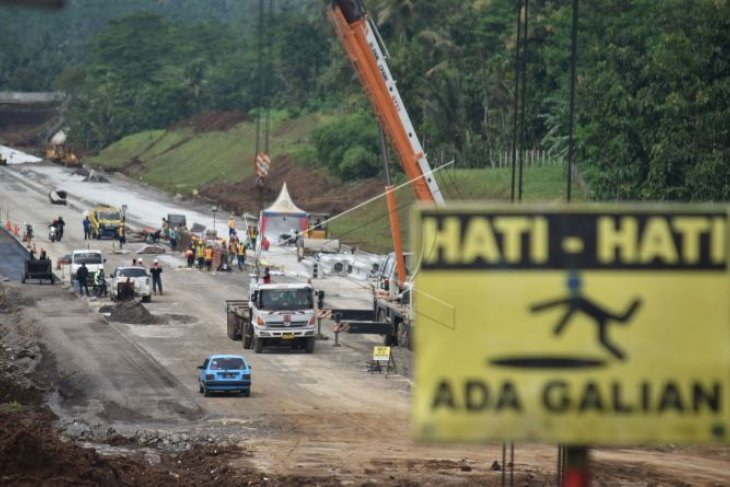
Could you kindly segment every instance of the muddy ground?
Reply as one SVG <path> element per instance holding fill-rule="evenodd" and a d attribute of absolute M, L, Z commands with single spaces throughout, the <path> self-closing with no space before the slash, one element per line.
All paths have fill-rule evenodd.
<path fill-rule="evenodd" d="M 182 445 L 183 451 L 175 451 L 176 445 L 143 435 L 127 436 L 116 433 L 110 428 L 101 435 L 108 443 L 88 445 L 89 434 L 78 434 L 71 425 L 61 425 L 47 403 L 53 395 L 78 394 L 82 391 L 64 390 L 65 378 L 59 374 L 55 359 L 38 339 L 37 329 L 41 324 L 28 320 L 23 309 L 34 306 L 34 300 L 22 287 L 6 283 L 0 286 L 0 485 L 30 486 L 47 485 L 163 486 L 194 485 L 238 486 L 245 485 L 287 486 L 294 485 L 342 485 L 336 479 L 323 477 L 271 476 L 240 463 L 250 454 L 245 445 L 202 438 Z M 124 454 L 108 454 L 116 450 Z"/>
<path fill-rule="evenodd" d="M 363 470 L 358 481 L 322 471 L 320 475 L 283 475 L 257 467 L 257 447 L 240 438 L 219 436 L 205 431 L 197 434 L 141 428 L 137 431 L 117 431 L 111 425 L 97 424 L 90 427 L 55 415 L 50 405 L 57 401 L 79 401 L 81 396 L 92 396 L 94 391 L 84 390 L 69 380 L 62 366 L 44 344 L 39 328 L 48 324 L 34 321 L 32 311 L 41 292 L 37 286 L 2 283 L 0 287 L 0 485 L 34 486 L 39 485 L 171 486 L 190 485 L 238 486 L 242 485 L 267 486 L 315 485 L 322 486 L 358 485 L 369 486 L 466 485 L 501 486 L 501 471 L 487 472 L 469 460 L 407 459 L 381 460 L 351 467 Z M 669 447 L 651 450 L 598 450 L 594 468 L 594 485 L 599 487 L 620 486 L 699 486 L 718 487 L 727 485 L 728 473 L 711 470 L 730 464 L 727 448 L 701 449 Z M 543 447 L 519 446 L 514 485 L 520 487 L 555 486 L 555 470 L 536 466 L 545 452 Z M 123 411 L 109 411 L 112 416 L 131 414 Z M 287 451 L 282 451 L 280 461 L 286 461 Z M 298 436 L 297 430 L 280 434 Z M 498 457 L 494 468 L 501 468 Z"/>

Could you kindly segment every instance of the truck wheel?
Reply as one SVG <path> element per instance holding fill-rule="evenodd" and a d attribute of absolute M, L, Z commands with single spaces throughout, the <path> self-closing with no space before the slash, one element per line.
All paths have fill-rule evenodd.
<path fill-rule="evenodd" d="M 306 339 L 306 353 L 310 354 L 314 352 L 316 342 L 315 337 L 310 337 Z"/>
<path fill-rule="evenodd" d="M 228 337 L 232 340 L 241 340 L 241 331 L 240 329 L 237 316 L 233 313 L 229 312 L 227 315 L 227 331 Z"/>
<path fill-rule="evenodd" d="M 202 384 L 202 383 L 199 382 L 199 393 L 203 393 L 204 392 L 204 388 Z"/>
<path fill-rule="evenodd" d="M 204 397 L 210 397 L 211 394 L 207 387 L 208 386 L 203 386 L 203 391 Z"/>
<path fill-rule="evenodd" d="M 257 354 L 262 352 L 263 348 L 263 339 L 259 337 L 254 337 L 254 350 Z"/>
<path fill-rule="evenodd" d="M 248 334 L 245 334 L 243 337 L 243 348 L 246 349 L 251 349 L 252 341 L 252 336 Z"/>

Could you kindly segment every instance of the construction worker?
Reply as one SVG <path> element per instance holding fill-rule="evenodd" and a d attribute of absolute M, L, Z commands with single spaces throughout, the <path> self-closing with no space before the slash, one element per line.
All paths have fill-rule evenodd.
<path fill-rule="evenodd" d="M 169 233 L 169 241 L 170 247 L 172 251 L 176 251 L 177 249 L 177 240 L 178 236 L 177 231 L 171 228 L 168 233 Z"/>
<path fill-rule="evenodd" d="M 99 297 L 106 296 L 108 292 L 106 282 L 105 274 L 103 268 L 100 267 L 93 275 L 93 282 L 94 296 Z"/>
<path fill-rule="evenodd" d="M 243 242 L 239 242 L 237 246 L 237 252 L 236 250 L 237 257 L 238 269 L 242 271 L 245 264 L 246 253 L 246 247 Z"/>
<path fill-rule="evenodd" d="M 149 270 L 152 276 L 153 290 L 154 294 L 157 294 L 157 290 L 159 289 L 159 294 L 162 295 L 163 293 L 161 279 L 161 274 L 163 271 L 157 259 L 155 259 L 152 268 Z"/>
<path fill-rule="evenodd" d="M 139 257 L 136 262 L 136 266 L 140 267 L 145 268 L 144 262 L 142 257 Z"/>
<path fill-rule="evenodd" d="M 256 228 L 252 225 L 250 225 L 248 229 L 249 239 L 250 245 L 252 250 L 256 248 L 256 244 L 258 232 Z"/>
<path fill-rule="evenodd" d="M 198 263 L 198 268 L 202 270 L 204 266 L 205 262 L 205 251 L 204 246 L 202 241 L 198 241 L 196 248 L 196 256 Z"/>
<path fill-rule="evenodd" d="M 229 230 L 229 237 L 231 237 L 236 234 L 236 223 L 235 216 L 233 212 L 231 212 L 228 224 Z"/>
<path fill-rule="evenodd" d="M 237 256 L 237 238 L 234 236 L 232 236 L 227 249 L 228 265 L 230 267 L 232 267 L 233 263 Z"/>
<path fill-rule="evenodd" d="M 207 271 L 211 271 L 213 258 L 213 250 L 212 246 L 208 245 L 204 250 L 204 260 L 206 268 Z"/>
<path fill-rule="evenodd" d="M 89 218 L 87 214 L 84 219 L 82 223 L 83 224 L 84 236 L 84 240 L 90 240 L 91 238 L 91 223 Z"/>
<path fill-rule="evenodd" d="M 123 246 L 125 242 L 126 244 L 125 226 L 123 223 L 118 229 L 118 237 L 120 248 L 120 250 L 123 250 Z"/>
<path fill-rule="evenodd" d="M 84 262 L 81 266 L 76 272 L 76 278 L 78 282 L 80 295 L 84 295 L 85 290 L 87 298 L 89 295 L 87 280 L 89 276 L 89 271 Z"/>
<path fill-rule="evenodd" d="M 188 268 L 192 268 L 195 262 L 195 253 L 193 249 L 193 245 L 191 243 L 191 245 L 186 251 L 186 256 L 187 260 Z"/>

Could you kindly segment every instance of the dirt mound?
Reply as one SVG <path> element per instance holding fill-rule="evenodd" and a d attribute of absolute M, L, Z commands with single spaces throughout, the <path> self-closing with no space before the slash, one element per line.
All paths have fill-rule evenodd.
<path fill-rule="evenodd" d="M 257 183 L 255 174 L 235 183 L 216 183 L 201 189 L 201 195 L 214 200 L 225 209 L 240 214 L 247 212 L 255 213 L 259 211 L 262 197 L 264 207 L 272 203 L 278 195 L 284 182 L 286 182 L 290 194 L 295 203 L 306 211 L 336 214 L 383 191 L 383 182 L 378 179 L 371 179 L 350 183 L 343 183 L 326 175 L 321 171 L 303 168 L 293 164 L 289 155 L 274 157 L 266 185 L 262 192 Z"/>
<path fill-rule="evenodd" d="M 192 128 L 196 133 L 200 133 L 216 131 L 226 131 L 232 128 L 239 123 L 250 120 L 248 116 L 245 112 L 239 111 L 205 111 L 172 125 L 169 129 L 188 128 Z"/>
<path fill-rule="evenodd" d="M 115 322 L 119 322 L 131 324 L 153 324 L 158 323 L 158 319 L 147 310 L 141 303 L 131 301 L 118 304 L 111 312 L 109 320 Z"/>

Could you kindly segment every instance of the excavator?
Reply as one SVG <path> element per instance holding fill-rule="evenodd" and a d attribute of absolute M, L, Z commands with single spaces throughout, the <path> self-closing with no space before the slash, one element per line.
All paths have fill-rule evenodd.
<path fill-rule="evenodd" d="M 382 130 L 394 149 L 401 167 L 409 180 L 418 201 L 438 205 L 444 204 L 444 199 L 387 64 L 384 52 L 388 53 L 373 21 L 367 13 L 361 0 L 333 0 L 328 9 L 328 16 L 334 27 L 337 36 L 352 64 L 379 121 Z M 361 310 L 333 310 L 334 319 L 345 325 L 343 329 L 351 333 L 376 334 L 383 335 L 385 345 L 397 345 L 410 348 L 411 326 L 410 285 L 401 235 L 395 195 L 388 173 L 386 160 L 386 195 L 394 250 L 382 268 L 372 314 L 363 314 Z M 387 158 L 387 152 L 383 146 L 383 156 Z"/>

